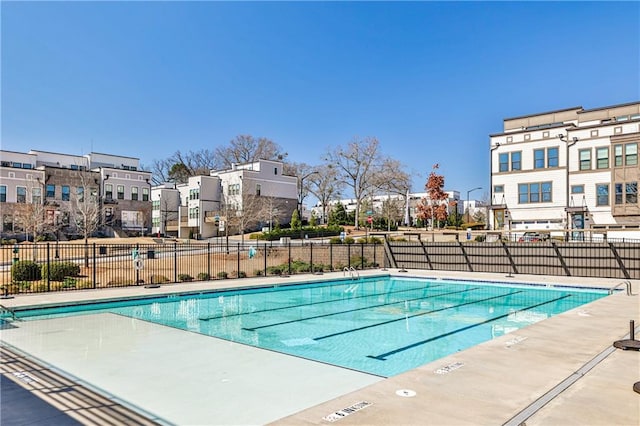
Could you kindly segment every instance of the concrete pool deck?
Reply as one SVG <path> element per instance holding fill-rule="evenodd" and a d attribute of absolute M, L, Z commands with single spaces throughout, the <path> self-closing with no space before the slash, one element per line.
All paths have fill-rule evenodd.
<path fill-rule="evenodd" d="M 295 375 L 302 384 L 311 380 L 310 389 L 321 388 L 335 392 L 334 396 L 321 392 L 301 404 L 292 404 L 290 396 L 260 399 L 260 391 L 272 393 L 289 386 L 284 377 L 277 377 L 270 382 L 254 381 L 251 376 L 257 373 L 249 368 L 240 368 L 234 377 L 239 383 L 238 389 L 216 398 L 239 413 L 254 411 L 259 413 L 273 412 L 271 416 L 249 418 L 237 415 L 235 424 L 329 424 L 329 418 L 342 425 L 424 424 L 445 425 L 488 424 L 525 424 L 631 425 L 640 425 L 640 394 L 633 392 L 632 385 L 640 379 L 640 352 L 611 349 L 613 342 L 624 338 L 629 334 L 629 320 L 640 321 L 640 282 L 634 281 L 633 296 L 626 296 L 624 290 L 615 294 L 394 377 L 382 380 L 358 374 L 344 376 L 333 367 L 317 371 L 302 363 Z M 31 295 L 2 300 L 0 304 L 10 309 L 26 306 L 101 299 L 117 299 L 136 296 L 293 282 L 342 278 L 342 272 L 317 276 L 307 275 L 288 278 L 265 278 L 174 284 L 152 289 L 140 287 Z M 442 271 L 409 271 L 408 275 L 510 282 L 541 283 L 610 288 L 624 280 L 520 275 L 506 278 L 504 274 L 466 273 Z M 244 366 L 258 363 L 259 369 L 281 371 L 298 361 L 277 359 L 254 352 Z M 58 363 L 66 363 L 63 349 L 53 350 L 45 344 L 34 357 L 63 371 Z M 135 329 L 147 336 L 160 332 L 156 326 L 136 324 Z M 207 391 L 215 394 L 230 383 L 217 376 L 216 385 Z M 173 366 L 188 365 L 188 359 L 163 360 Z M 386 273 L 402 275 L 396 271 L 361 271 L 362 276 Z M 4 338 L 16 341 L 3 330 L 1 341 L 24 351 Z M 230 424 L 214 415 L 207 424 Z M 340 411 L 360 402 L 359 410 Z M 34 343 L 25 338 L 20 345 L 33 347 Z M 64 330 L 69 324 L 61 324 L 55 331 Z M 80 368 L 73 361 L 66 368 Z M 197 377 L 187 376 L 183 379 L 199 381 Z M 243 370 L 247 381 L 239 381 Z M 159 384 L 171 396 L 170 388 Z M 303 386 L 293 394 L 306 392 Z M 252 390 L 257 390 L 256 396 L 248 397 Z M 143 393 L 132 388 L 132 395 Z M 121 324 L 115 329 L 122 330 L 125 326 Z M 231 359 L 239 360 L 237 352 Z M 22 333 L 34 339 L 32 333 Z M 273 411 L 281 403 L 282 409 Z M 340 385 L 330 382 L 337 379 Z"/>

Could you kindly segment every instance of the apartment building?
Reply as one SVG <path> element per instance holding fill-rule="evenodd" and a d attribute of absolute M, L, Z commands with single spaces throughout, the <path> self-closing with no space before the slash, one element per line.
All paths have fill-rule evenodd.
<path fill-rule="evenodd" d="M 420 192 L 416 193 L 407 193 L 406 195 L 392 194 L 387 194 L 375 195 L 366 199 L 365 203 L 369 206 L 372 216 L 385 217 L 397 217 L 391 210 L 397 210 L 400 206 L 402 209 L 402 217 L 401 222 L 406 225 L 415 226 L 417 219 L 417 206 L 425 200 L 429 201 L 429 194 L 425 192 Z M 441 202 L 446 203 L 449 213 L 453 212 L 452 208 L 457 210 L 459 214 L 463 214 L 464 210 L 464 205 L 461 201 L 459 191 L 445 191 L 448 197 Z M 352 213 L 356 208 L 356 199 L 348 199 L 333 200 L 329 202 L 326 211 L 327 216 L 331 213 L 332 209 L 340 202 L 343 206 L 348 214 Z M 321 221 L 325 221 L 323 215 L 323 208 L 322 203 L 318 202 L 312 209 L 311 214 Z"/>
<path fill-rule="evenodd" d="M 272 227 L 276 225 L 289 223 L 293 212 L 297 207 L 297 177 L 283 174 L 283 163 L 279 161 L 259 160 L 251 163 L 233 165 L 229 170 L 211 170 L 209 176 L 191 176 L 185 184 L 166 184 L 152 188 L 153 212 L 153 223 L 152 232 L 182 238 L 208 238 L 233 234 L 249 230 Z"/>
<path fill-rule="evenodd" d="M 91 212 L 100 228 L 107 233 L 123 230 L 142 232 L 150 225 L 151 215 L 149 179 L 152 173 L 138 170 L 139 159 L 107 154 L 93 153 L 82 156 L 36 150 L 32 150 L 27 153 L 0 151 L 0 203 L 4 203 L 1 210 L 0 231 L 5 237 L 14 237 L 31 228 L 34 233 L 55 233 L 59 236 L 76 236 L 82 223 L 87 220 L 87 207 L 92 205 Z"/>
<path fill-rule="evenodd" d="M 591 109 L 576 107 L 504 119 L 502 132 L 490 135 L 491 185 L 490 225 L 492 229 L 520 231 L 529 230 L 546 230 L 575 239 L 580 239 L 593 234 L 632 238 L 640 238 L 640 206 L 638 202 L 638 182 L 640 175 L 638 160 L 638 146 L 640 142 L 640 101 Z"/>

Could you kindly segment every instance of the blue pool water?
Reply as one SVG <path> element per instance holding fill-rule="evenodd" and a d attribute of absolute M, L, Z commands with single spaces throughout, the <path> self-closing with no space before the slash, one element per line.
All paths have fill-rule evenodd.
<path fill-rule="evenodd" d="M 194 294 L 20 311 L 16 313 L 19 319 L 30 320 L 104 312 L 109 312 L 245 344 L 387 377 L 392 376 L 608 295 L 606 291 L 524 285 L 519 286 L 399 277 L 372 277 L 368 278 Z"/>

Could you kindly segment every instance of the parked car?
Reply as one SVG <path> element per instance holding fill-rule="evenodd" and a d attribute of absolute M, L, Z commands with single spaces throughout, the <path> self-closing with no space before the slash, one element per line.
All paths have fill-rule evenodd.
<path fill-rule="evenodd" d="M 546 241 L 550 239 L 550 234 L 546 233 L 532 232 L 525 232 L 518 240 L 518 242 L 535 242 Z"/>

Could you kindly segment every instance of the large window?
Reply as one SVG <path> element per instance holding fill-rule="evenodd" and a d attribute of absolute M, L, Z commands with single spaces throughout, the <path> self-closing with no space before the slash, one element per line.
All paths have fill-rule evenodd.
<path fill-rule="evenodd" d="M 558 167 L 559 165 L 559 151 L 557 147 L 552 147 L 554 148 L 548 148 L 547 151 L 547 167 Z"/>
<path fill-rule="evenodd" d="M 499 172 L 507 172 L 509 169 L 509 154 L 507 153 L 502 153 L 500 154 L 499 155 Z"/>
<path fill-rule="evenodd" d="M 240 193 L 240 184 L 232 184 L 228 185 L 228 195 L 239 195 Z"/>
<path fill-rule="evenodd" d="M 637 204 L 638 200 L 637 193 L 638 189 L 637 182 L 629 182 L 625 183 L 614 183 L 614 202 L 616 205 L 629 204 Z"/>
<path fill-rule="evenodd" d="M 7 186 L 5 185 L 0 185 L 0 202 L 4 203 L 6 202 Z"/>
<path fill-rule="evenodd" d="M 134 186 L 132 187 L 131 188 L 131 200 L 136 201 L 138 200 L 138 192 L 139 188 Z"/>
<path fill-rule="evenodd" d="M 105 184 L 105 199 L 110 200 L 114 199 L 113 198 L 113 185 L 111 184 Z"/>
<path fill-rule="evenodd" d="M 18 186 L 16 189 L 16 196 L 17 194 L 16 202 L 19 203 L 26 203 L 26 192 L 27 194 L 26 187 L 24 187 Z"/>
<path fill-rule="evenodd" d="M 70 201 L 70 187 L 67 185 L 63 185 L 61 188 L 61 197 L 62 201 Z"/>
<path fill-rule="evenodd" d="M 597 194 L 596 205 L 599 206 L 604 206 L 609 205 L 609 184 L 597 184 L 596 187 L 596 196 Z"/>
<path fill-rule="evenodd" d="M 619 167 L 623 166 L 623 150 L 624 146 L 622 145 L 615 145 L 614 148 L 614 165 L 615 167 Z"/>
<path fill-rule="evenodd" d="M 46 198 L 55 198 L 55 185 L 51 184 L 47 184 L 46 187 Z"/>
<path fill-rule="evenodd" d="M 147 188 L 143 188 L 142 197 L 143 197 L 142 201 L 149 201 L 149 189 Z"/>
<path fill-rule="evenodd" d="M 536 182 L 534 183 L 526 183 L 518 185 L 518 199 L 520 204 L 552 202 L 552 182 Z"/>
<path fill-rule="evenodd" d="M 629 182 L 625 184 L 625 200 L 626 204 L 637 204 L 638 200 L 637 196 L 638 192 L 638 187 L 637 182 Z"/>
<path fill-rule="evenodd" d="M 257 183 L 259 184 L 256 184 L 256 196 L 261 196 L 261 184 Z"/>
<path fill-rule="evenodd" d="M 586 149 L 584 150 L 580 150 L 579 153 L 580 170 L 590 170 L 591 168 L 591 151 L 590 149 Z"/>
<path fill-rule="evenodd" d="M 636 143 L 630 143 L 625 145 L 625 165 L 628 166 L 634 166 L 638 164 L 638 144 Z"/>
<path fill-rule="evenodd" d="M 605 169 L 609 168 L 609 151 L 608 147 L 601 147 L 596 149 L 596 168 L 599 169 Z"/>
<path fill-rule="evenodd" d="M 534 150 L 534 167 L 535 169 L 544 168 L 545 166 L 545 153 L 544 149 L 538 149 Z"/>
<path fill-rule="evenodd" d="M 519 152 L 512 152 L 511 155 L 511 170 L 521 170 L 521 152 L 517 151 Z"/>
<path fill-rule="evenodd" d="M 117 199 L 122 200 L 124 200 L 124 185 L 117 185 Z"/>
<path fill-rule="evenodd" d="M 77 201 L 81 203 L 84 202 L 84 187 L 76 187 L 76 197 Z"/>
<path fill-rule="evenodd" d="M 614 188 L 615 193 L 614 194 L 614 202 L 616 205 L 623 204 L 623 184 L 621 183 L 615 183 Z"/>
<path fill-rule="evenodd" d="M 32 188 L 32 203 L 35 204 L 42 204 L 42 187 Z"/>

